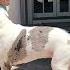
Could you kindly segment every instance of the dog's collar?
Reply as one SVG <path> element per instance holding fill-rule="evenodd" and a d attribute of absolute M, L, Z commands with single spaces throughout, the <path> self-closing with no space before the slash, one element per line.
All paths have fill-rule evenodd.
<path fill-rule="evenodd" d="M 6 6 L 0 5 L 0 14 L 4 14 L 8 16 L 7 9 L 6 11 Z"/>

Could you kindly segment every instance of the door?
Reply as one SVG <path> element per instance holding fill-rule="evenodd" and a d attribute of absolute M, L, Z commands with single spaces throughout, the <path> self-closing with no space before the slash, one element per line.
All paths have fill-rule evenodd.
<path fill-rule="evenodd" d="M 55 17 L 56 15 L 56 0 L 33 0 L 33 17 L 35 18 L 48 17 Z"/>

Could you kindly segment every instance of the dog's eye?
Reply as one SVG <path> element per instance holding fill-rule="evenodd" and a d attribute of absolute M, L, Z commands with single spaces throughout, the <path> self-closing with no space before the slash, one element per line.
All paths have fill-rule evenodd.
<path fill-rule="evenodd" d="M 16 51 L 20 51 L 20 50 L 22 47 L 22 38 L 21 38 L 18 43 L 16 47 L 15 48 Z"/>

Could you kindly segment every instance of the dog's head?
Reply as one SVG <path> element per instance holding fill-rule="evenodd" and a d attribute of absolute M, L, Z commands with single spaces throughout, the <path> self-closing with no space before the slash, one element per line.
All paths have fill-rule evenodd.
<path fill-rule="evenodd" d="M 25 29 L 22 34 L 19 35 L 16 39 L 14 43 L 10 49 L 8 53 L 8 59 L 13 65 L 16 61 L 17 62 L 23 59 L 24 57 L 25 59 L 26 53 L 26 37 L 25 33 L 26 35 L 25 31 Z"/>

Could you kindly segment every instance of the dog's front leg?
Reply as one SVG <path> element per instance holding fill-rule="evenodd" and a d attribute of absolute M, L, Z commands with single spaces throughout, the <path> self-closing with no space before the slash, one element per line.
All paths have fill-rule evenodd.
<path fill-rule="evenodd" d="M 2 62 L 1 69 L 2 70 L 11 70 L 11 66 L 8 62 L 4 62 L 3 64 Z"/>

